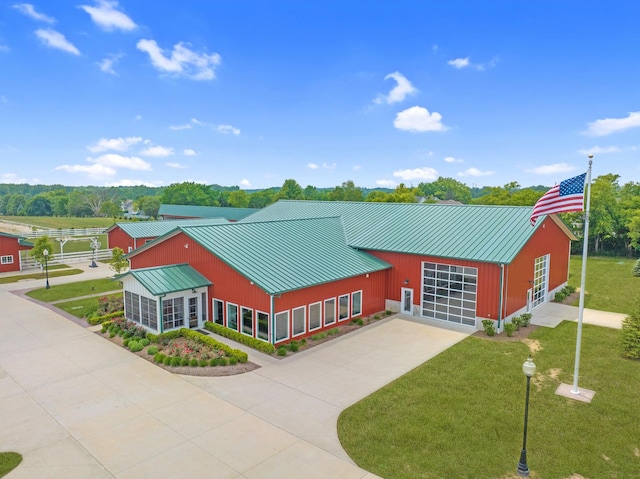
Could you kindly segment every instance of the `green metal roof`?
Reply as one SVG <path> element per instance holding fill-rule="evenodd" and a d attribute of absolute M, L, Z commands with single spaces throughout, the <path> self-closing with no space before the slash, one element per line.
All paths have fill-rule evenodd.
<path fill-rule="evenodd" d="M 174 216 L 181 217 L 204 218 L 224 218 L 233 221 L 237 221 L 257 211 L 257 209 L 251 208 L 217 207 L 186 205 L 178 205 L 162 204 L 159 209 L 158 216 Z"/>
<path fill-rule="evenodd" d="M 8 237 L 11 238 L 15 238 L 18 240 L 18 244 L 22 246 L 24 246 L 33 247 L 34 245 L 23 237 L 18 235 L 13 234 L 4 232 L 0 232 L 0 236 Z"/>
<path fill-rule="evenodd" d="M 213 284 L 188 264 L 173 265 L 131 270 L 115 278 L 119 280 L 131 275 L 151 293 L 155 296 L 159 296 L 179 291 L 189 290 Z"/>
<path fill-rule="evenodd" d="M 342 221 L 334 217 L 268 222 L 246 223 L 232 223 L 225 225 L 195 227 L 197 226 L 180 227 L 180 230 L 206 248 L 234 269 L 271 295 L 390 268 L 390 265 L 368 254 L 349 247 L 346 243 Z"/>
<path fill-rule="evenodd" d="M 241 223 L 333 216 L 340 216 L 343 221 L 348 245 L 361 249 L 388 251 L 497 263 L 510 263 L 542 222 L 533 227 L 528 223 L 533 207 L 437 204 L 412 204 L 281 200 L 244 219 Z"/>
<path fill-rule="evenodd" d="M 125 222 L 116 223 L 106 230 L 107 232 L 111 231 L 117 227 L 119 227 L 128 235 L 133 238 L 140 238 L 159 237 L 167 233 L 180 226 L 195 225 L 193 226 L 220 224 L 228 223 L 228 220 L 221 218 L 197 218 L 193 219 L 186 219 L 155 221 Z"/>

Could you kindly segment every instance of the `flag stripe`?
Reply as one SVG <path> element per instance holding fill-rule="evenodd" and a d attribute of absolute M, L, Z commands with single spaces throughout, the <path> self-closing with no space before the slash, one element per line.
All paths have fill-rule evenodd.
<path fill-rule="evenodd" d="M 584 200 L 584 183 L 586 174 L 583 174 L 564 181 L 553 187 L 542 196 L 534 206 L 530 220 L 531 224 L 535 225 L 536 219 L 540 216 L 557 213 L 582 211 Z"/>

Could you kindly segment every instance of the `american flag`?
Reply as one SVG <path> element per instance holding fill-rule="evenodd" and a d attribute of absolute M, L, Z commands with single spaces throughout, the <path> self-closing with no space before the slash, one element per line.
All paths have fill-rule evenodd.
<path fill-rule="evenodd" d="M 575 212 L 583 210 L 585 181 L 586 173 L 574 177 L 563 181 L 560 184 L 553 187 L 542 196 L 535 204 L 530 218 L 531 226 L 535 225 L 536 219 L 540 216 L 557 213 L 566 212 Z"/>

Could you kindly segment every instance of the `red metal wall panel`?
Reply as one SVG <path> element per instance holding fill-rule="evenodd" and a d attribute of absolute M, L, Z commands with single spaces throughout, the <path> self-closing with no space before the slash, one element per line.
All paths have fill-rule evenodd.
<path fill-rule="evenodd" d="M 108 248 L 112 249 L 115 247 L 120 247 L 126 254 L 129 250 L 128 247 L 135 248 L 134 243 L 134 239 L 132 238 L 119 227 L 117 227 L 107 233 L 108 239 Z"/>
<path fill-rule="evenodd" d="M 400 301 L 401 289 L 405 287 L 414 289 L 414 303 L 420 304 L 421 300 L 422 274 L 422 261 L 461 266 L 473 267 L 478 269 L 476 316 L 485 318 L 497 319 L 499 307 L 500 267 L 494 264 L 426 256 L 415 255 L 391 252 L 367 251 L 371 254 L 395 266 L 389 272 L 386 292 L 386 296 L 389 300 Z M 404 283 L 408 279 L 408 284 Z"/>
<path fill-rule="evenodd" d="M 13 256 L 13 263 L 9 264 L 0 264 L 0 272 L 20 271 L 20 259 L 19 252 L 20 250 L 29 249 L 29 247 L 20 246 L 18 238 L 14 238 L 5 236 L 0 236 L 0 256 Z"/>
<path fill-rule="evenodd" d="M 506 267 L 507 271 L 505 302 L 505 317 L 527 305 L 527 291 L 532 287 L 530 282 L 534 277 L 534 263 L 536 258 L 549 254 L 549 282 L 548 287 L 550 291 L 568 280 L 570 239 L 554 221 L 547 217 L 530 240 L 515 258 L 513 262 Z"/>

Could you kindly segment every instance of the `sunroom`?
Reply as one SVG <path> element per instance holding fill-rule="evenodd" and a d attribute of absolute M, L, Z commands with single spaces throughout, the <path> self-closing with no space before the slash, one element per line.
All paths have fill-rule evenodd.
<path fill-rule="evenodd" d="M 117 277 L 123 283 L 125 314 L 125 318 L 142 326 L 151 332 L 158 334 L 175 329 L 185 328 L 198 329 L 202 327 L 207 318 L 208 287 L 213 284 L 188 264 L 172 265 L 132 270 Z"/>

